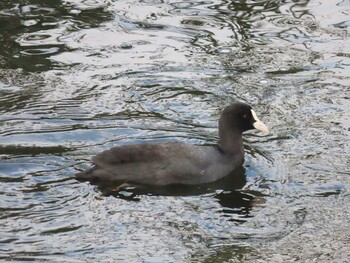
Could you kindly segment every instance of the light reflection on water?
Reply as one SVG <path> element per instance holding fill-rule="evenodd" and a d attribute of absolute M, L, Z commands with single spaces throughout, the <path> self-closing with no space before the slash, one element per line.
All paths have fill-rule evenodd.
<path fill-rule="evenodd" d="M 0 258 L 5 260 L 96 261 L 106 260 L 132 262 L 166 262 L 203 261 L 208 262 L 269 260 L 273 262 L 316 258 L 339 261 L 347 257 L 345 231 L 348 196 L 349 116 L 345 114 L 348 110 L 349 58 L 347 8 L 346 1 L 329 4 L 312 1 L 285 2 L 265 1 L 214 2 L 108 1 L 30 1 L 26 4 L 13 4 L 9 1 L 0 4 L 0 40 L 3 47 L 0 51 L 0 225 Z M 199 144 L 217 144 L 217 119 L 221 109 L 234 99 L 250 102 L 274 133 L 264 138 L 256 133 L 246 134 L 245 143 L 247 156 L 244 169 L 236 172 L 231 180 L 201 187 L 119 192 L 103 187 L 78 182 L 73 178 L 76 171 L 87 167 L 91 156 L 115 145 L 148 141 L 178 140 Z M 339 253 L 333 255 L 325 248 L 330 243 Z M 302 249 L 294 244 L 305 242 Z"/>

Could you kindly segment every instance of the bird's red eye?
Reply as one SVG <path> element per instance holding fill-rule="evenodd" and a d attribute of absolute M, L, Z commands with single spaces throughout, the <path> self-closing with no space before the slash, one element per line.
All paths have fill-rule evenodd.
<path fill-rule="evenodd" d="M 243 119 L 247 120 L 251 118 L 250 117 L 248 114 L 244 114 L 246 115 L 243 115 Z"/>

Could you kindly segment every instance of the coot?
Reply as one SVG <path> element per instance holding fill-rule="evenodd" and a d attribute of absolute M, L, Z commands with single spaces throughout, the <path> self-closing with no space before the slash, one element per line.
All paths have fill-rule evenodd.
<path fill-rule="evenodd" d="M 242 137 L 242 133 L 255 128 L 265 133 L 269 132 L 267 126 L 260 121 L 251 107 L 245 103 L 235 102 L 222 111 L 219 121 L 219 144 L 217 147 L 205 146 L 201 146 L 180 142 L 170 142 L 135 144 L 119 146 L 112 148 L 101 153 L 92 158 L 93 167 L 76 175 L 77 180 L 100 181 L 115 183 L 141 184 L 163 186 L 173 184 L 181 184 L 192 185 L 208 183 L 216 181 L 227 175 L 242 164 L 244 160 L 244 151 Z"/>

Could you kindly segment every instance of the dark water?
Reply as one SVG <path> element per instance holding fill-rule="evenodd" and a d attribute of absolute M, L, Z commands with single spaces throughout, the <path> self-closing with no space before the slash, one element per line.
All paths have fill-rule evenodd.
<path fill-rule="evenodd" d="M 0 1 L 0 259 L 17 261 L 92 262 L 346 262 L 350 256 L 349 176 L 350 92 L 350 4 L 349 0 L 271 1 L 126 1 L 88 0 L 21 1 Z M 168 189 L 161 193 L 114 192 L 74 180 L 74 173 L 89 166 L 91 156 L 112 146 L 133 142 L 175 140 L 201 144 L 215 144 L 217 140 L 216 124 L 220 109 L 236 99 L 250 103 L 273 132 L 267 137 L 253 131 L 245 136 L 247 157 L 243 168 L 232 175 L 231 180 L 194 189 Z"/>

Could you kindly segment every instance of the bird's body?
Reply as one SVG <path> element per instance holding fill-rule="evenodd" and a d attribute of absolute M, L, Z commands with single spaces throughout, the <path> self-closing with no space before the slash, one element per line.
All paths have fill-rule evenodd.
<path fill-rule="evenodd" d="M 92 180 L 95 179 L 106 181 L 116 181 L 132 183 L 161 185 L 178 184 L 197 184 L 206 183 L 217 180 L 223 177 L 240 165 L 243 161 L 243 148 L 239 149 L 240 154 L 226 154 L 218 148 L 207 146 L 199 146 L 178 142 L 170 142 L 166 143 L 151 143 L 127 145 L 112 148 L 97 155 L 92 160 L 96 167 L 76 175 L 80 179 Z"/>
<path fill-rule="evenodd" d="M 244 151 L 242 139 L 242 132 L 251 129 L 256 128 L 261 130 L 268 131 L 267 127 L 257 119 L 255 112 L 248 105 L 241 103 L 235 103 L 225 109 L 221 115 L 219 123 L 220 146 L 216 147 L 204 146 L 200 146 L 179 142 L 153 143 L 137 144 L 125 145 L 112 148 L 97 155 L 92 159 L 94 166 L 86 171 L 78 173 L 76 176 L 78 180 L 99 181 L 107 181 L 123 183 L 154 185 L 188 184 L 190 185 L 207 183 L 219 180 L 241 165 L 244 159 Z"/>

